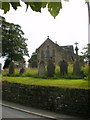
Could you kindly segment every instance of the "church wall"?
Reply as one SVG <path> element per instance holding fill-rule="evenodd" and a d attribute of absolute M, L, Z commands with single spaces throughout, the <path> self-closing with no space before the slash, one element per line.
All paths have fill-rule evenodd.
<path fill-rule="evenodd" d="M 37 52 L 37 57 L 39 61 L 42 59 L 46 61 L 50 58 L 48 57 L 52 57 L 56 54 L 57 50 L 55 46 L 55 45 L 48 41 L 49 42 L 44 43 L 44 46 L 43 44 Z M 42 52 L 43 50 L 44 57 L 42 57 Z M 49 48 L 49 52 L 48 50 Z M 53 54 L 53 52 L 54 52 L 54 53 Z M 48 55 L 47 56 L 47 54 L 48 54 Z"/>
<path fill-rule="evenodd" d="M 48 40 L 44 42 L 45 43 L 41 45 L 39 49 L 38 47 L 37 54 L 37 58 L 39 63 L 41 60 L 44 60 L 47 65 L 48 58 L 49 59 L 51 57 L 53 57 L 53 60 L 55 60 L 55 64 L 58 64 L 60 61 L 65 60 L 68 62 L 68 61 L 72 61 L 72 57 L 74 57 L 74 53 L 73 46 L 70 46 L 60 47 L 51 41 L 49 40 Z"/>

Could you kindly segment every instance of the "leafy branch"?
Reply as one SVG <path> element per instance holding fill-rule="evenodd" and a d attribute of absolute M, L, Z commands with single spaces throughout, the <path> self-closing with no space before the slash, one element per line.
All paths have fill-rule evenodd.
<path fill-rule="evenodd" d="M 55 18 L 59 13 L 62 8 L 62 4 L 61 0 L 58 0 L 58 2 L 42 2 L 45 0 L 38 0 L 38 2 L 31 2 L 29 1 L 31 0 L 27 0 L 30 2 L 26 2 L 24 1 L 26 0 L 21 0 L 23 2 L 26 4 L 26 12 L 29 6 L 33 11 L 40 12 L 41 12 L 42 7 L 43 8 L 46 8 L 47 7 L 49 12 L 50 12 L 51 15 Z M 2 2 L 2 0 L 0 0 L 0 9 L 4 10 L 5 15 L 10 9 L 10 4 L 12 6 L 14 10 L 18 10 L 17 9 L 20 5 L 21 7 L 20 0 L 16 0 L 18 1 L 16 2 L 10 2 L 10 0 L 7 1 L 9 2 Z"/>

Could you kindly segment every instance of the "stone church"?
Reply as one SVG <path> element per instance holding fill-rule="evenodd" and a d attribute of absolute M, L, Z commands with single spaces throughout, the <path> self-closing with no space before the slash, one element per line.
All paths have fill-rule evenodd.
<path fill-rule="evenodd" d="M 75 56 L 74 58 L 75 54 L 74 53 L 74 49 L 72 45 L 64 46 L 60 46 L 56 43 L 54 43 L 51 39 L 50 41 L 49 36 L 44 43 L 37 49 L 36 50 L 38 62 L 41 62 L 39 61 L 44 60 L 45 63 L 47 63 L 47 62 L 51 57 L 55 63 L 55 64 L 59 64 L 60 61 L 64 60 L 68 62 L 73 61 L 74 61 Z"/>

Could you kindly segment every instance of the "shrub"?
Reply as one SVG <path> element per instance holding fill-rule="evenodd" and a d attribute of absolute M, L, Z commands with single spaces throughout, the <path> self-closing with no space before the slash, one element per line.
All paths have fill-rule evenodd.
<path fill-rule="evenodd" d="M 88 69 L 89 71 L 89 66 L 86 64 L 85 66 L 80 69 L 82 70 L 84 75 L 87 76 L 88 76 L 89 72 Z"/>

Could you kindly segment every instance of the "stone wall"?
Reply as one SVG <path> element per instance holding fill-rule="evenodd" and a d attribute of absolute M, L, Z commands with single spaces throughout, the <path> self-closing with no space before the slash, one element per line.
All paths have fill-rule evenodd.
<path fill-rule="evenodd" d="M 37 59 L 38 59 L 38 61 L 41 61 L 42 58 L 45 62 L 47 64 L 49 57 L 53 57 L 53 49 L 55 51 L 55 59 L 57 54 L 57 50 L 58 50 L 58 48 L 57 45 L 55 45 L 52 41 L 48 40 L 44 42 L 43 45 L 42 44 L 40 48 L 38 48 L 38 50 L 37 50 Z M 42 56 L 42 52 L 43 52 L 44 56 L 43 58 L 41 57 Z M 49 53 L 49 56 L 47 55 Z M 47 49 L 49 49 L 47 50 Z M 49 48 L 48 48 L 49 47 Z M 49 50 L 49 51 L 48 50 Z"/>
<path fill-rule="evenodd" d="M 90 118 L 90 114 L 88 112 L 88 104 L 89 98 L 88 93 L 89 95 L 90 90 L 82 89 L 73 89 L 65 88 L 51 87 L 35 86 L 25 85 L 13 83 L 11 83 L 3 81 L 2 86 L 2 96 L 3 100 L 6 100 L 28 106 L 33 107 L 39 108 L 56 112 L 60 113 L 64 113 L 73 115 L 77 115 L 87 117 L 89 116 Z"/>

